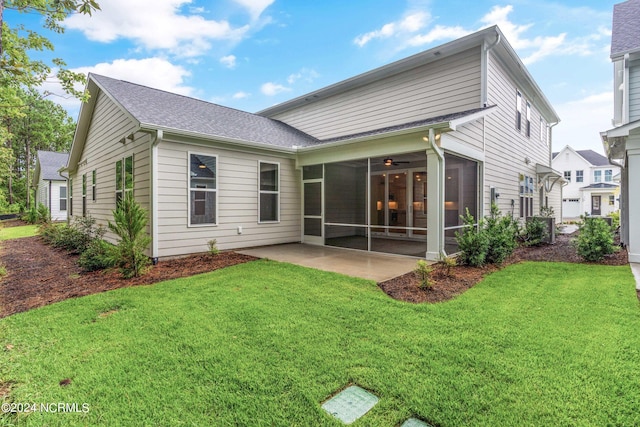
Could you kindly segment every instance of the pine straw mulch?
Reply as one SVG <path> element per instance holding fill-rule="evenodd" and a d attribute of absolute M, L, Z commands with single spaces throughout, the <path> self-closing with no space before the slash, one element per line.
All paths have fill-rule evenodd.
<path fill-rule="evenodd" d="M 0 265 L 5 265 L 8 275 L 0 279 L 0 318 L 67 299 L 125 287 L 151 284 L 166 280 L 194 275 L 250 261 L 257 258 L 228 251 L 215 256 L 200 254 L 160 262 L 141 277 L 124 280 L 117 271 L 113 270 L 88 273 L 82 272 L 76 263 L 78 257 L 61 250 L 57 250 L 45 244 L 37 236 L 6 241 L 0 243 Z M 544 261 L 582 262 L 571 244 L 572 235 L 559 235 L 555 244 L 532 248 L 520 247 L 501 267 L 491 266 L 480 268 L 461 266 L 452 267 L 450 276 L 446 274 L 444 266 L 437 264 L 430 276 L 433 287 L 429 290 L 419 289 L 418 280 L 412 272 L 381 283 L 380 288 L 393 298 L 413 303 L 446 301 L 462 293 L 480 281 L 482 277 L 507 265 L 527 260 Z M 624 265 L 628 263 L 626 250 L 622 250 L 606 258 L 601 264 Z M 8 223 L 4 221 L 3 226 L 24 225 L 20 220 Z"/>
<path fill-rule="evenodd" d="M 567 235 L 558 235 L 554 244 L 535 247 L 518 247 L 502 266 L 489 265 L 484 267 L 453 266 L 448 275 L 444 264 L 438 263 L 433 265 L 433 270 L 429 275 L 432 288 L 428 290 L 419 288 L 419 280 L 413 272 L 379 283 L 379 287 L 392 298 L 408 302 L 417 303 L 427 302 L 432 303 L 449 300 L 462 293 L 476 284 L 486 275 L 496 271 L 508 265 L 524 261 L 538 261 L 584 263 L 578 255 L 572 243 L 578 232 Z M 610 265 L 628 265 L 627 249 L 622 248 L 614 254 L 608 256 L 597 264 Z"/>

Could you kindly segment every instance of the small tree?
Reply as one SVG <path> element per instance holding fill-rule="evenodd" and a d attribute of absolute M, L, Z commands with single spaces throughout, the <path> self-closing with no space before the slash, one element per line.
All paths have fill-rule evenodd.
<path fill-rule="evenodd" d="M 461 232 L 455 232 L 456 239 L 460 252 L 459 259 L 461 264 L 466 264 L 472 266 L 481 266 L 485 264 L 489 246 L 489 239 L 484 228 L 484 221 L 481 219 L 476 227 L 476 221 L 467 208 L 465 215 L 461 217 L 466 228 Z"/>
<path fill-rule="evenodd" d="M 115 251 L 116 260 L 116 264 L 125 278 L 137 277 L 143 274 L 150 262 L 149 258 L 143 253 L 151 240 L 146 234 L 147 216 L 146 212 L 134 199 L 131 193 L 126 193 L 124 198 L 120 200 L 115 211 L 113 211 L 114 224 L 110 220 L 108 224 L 109 229 L 119 236 L 120 240 Z"/>
<path fill-rule="evenodd" d="M 432 285 L 429 279 L 429 275 L 432 271 L 432 269 L 425 260 L 418 260 L 414 272 L 420 281 L 419 287 L 422 289 L 431 289 Z"/>
<path fill-rule="evenodd" d="M 496 204 L 492 204 L 490 214 L 485 220 L 486 225 L 485 230 L 489 243 L 486 258 L 487 262 L 493 264 L 502 264 L 513 252 L 517 246 L 517 237 L 518 229 L 516 221 L 510 217 L 502 215 Z"/>
<path fill-rule="evenodd" d="M 584 260 L 592 262 L 602 260 L 607 255 L 614 253 L 616 249 L 614 243 L 611 227 L 601 218 L 595 217 L 586 217 L 579 229 L 579 233 L 575 243 L 577 252 Z"/>

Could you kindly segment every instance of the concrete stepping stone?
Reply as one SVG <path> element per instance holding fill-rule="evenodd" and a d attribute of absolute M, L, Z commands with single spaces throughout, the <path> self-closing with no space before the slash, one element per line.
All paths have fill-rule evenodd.
<path fill-rule="evenodd" d="M 407 419 L 400 427 L 432 427 L 431 425 L 421 420 L 412 417 L 412 418 Z"/>
<path fill-rule="evenodd" d="M 348 387 L 325 402 L 322 406 L 323 409 L 346 424 L 351 424 L 364 415 L 379 402 L 379 398 L 362 388 L 355 385 Z"/>

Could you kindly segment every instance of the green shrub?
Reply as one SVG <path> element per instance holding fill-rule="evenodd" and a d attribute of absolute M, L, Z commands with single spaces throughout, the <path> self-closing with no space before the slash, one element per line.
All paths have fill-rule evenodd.
<path fill-rule="evenodd" d="M 432 269 L 425 260 L 419 260 L 415 269 L 414 268 L 414 272 L 420 281 L 419 287 L 422 289 L 431 289 L 432 285 L 429 280 L 429 275 L 432 271 Z"/>
<path fill-rule="evenodd" d="M 441 257 L 439 262 L 443 265 L 445 271 L 445 275 L 448 277 L 453 277 L 453 273 L 452 270 L 457 264 L 457 260 L 453 257 L 443 257 L 445 256 Z"/>
<path fill-rule="evenodd" d="M 475 220 L 467 208 L 465 215 L 461 217 L 465 226 L 462 232 L 455 232 L 456 240 L 460 253 L 459 257 L 460 263 L 472 266 L 481 266 L 485 264 L 489 246 L 489 239 L 484 229 L 484 224 L 483 220 L 478 221 L 478 226 L 475 225 Z"/>
<path fill-rule="evenodd" d="M 36 206 L 32 206 L 21 218 L 22 220 L 31 224 L 42 224 L 50 222 L 50 218 L 51 219 L 49 210 L 44 204 L 40 203 Z"/>
<path fill-rule="evenodd" d="M 612 218 L 612 224 L 611 226 L 613 230 L 617 230 L 620 226 L 620 211 L 618 210 L 607 215 L 607 216 Z"/>
<path fill-rule="evenodd" d="M 36 224 L 38 221 L 38 212 L 36 206 L 32 206 L 28 211 L 26 211 L 24 215 L 22 215 L 21 219 L 26 222 L 30 224 Z"/>
<path fill-rule="evenodd" d="M 510 217 L 502 215 L 496 204 L 492 204 L 490 214 L 485 220 L 485 231 L 489 242 L 486 257 L 486 262 L 492 264 L 502 264 L 513 252 L 517 246 L 517 239 L 518 229 L 517 222 Z"/>
<path fill-rule="evenodd" d="M 592 262 L 602 260 L 605 255 L 614 253 L 616 249 L 613 242 L 613 236 L 612 231 L 608 224 L 601 218 L 593 217 L 585 217 L 583 223 L 580 227 L 578 236 L 575 242 L 577 254 L 585 260 Z"/>
<path fill-rule="evenodd" d="M 85 271 L 92 271 L 101 270 L 114 267 L 116 263 L 115 254 L 115 246 L 101 239 L 94 239 L 80 256 L 78 260 L 78 265 Z"/>
<path fill-rule="evenodd" d="M 217 246 L 217 241 L 216 239 L 212 239 L 207 242 L 208 246 L 208 250 L 210 255 L 215 256 L 219 254 L 221 252 L 220 251 Z"/>
<path fill-rule="evenodd" d="M 40 234 L 45 241 L 55 247 L 64 249 L 71 253 L 80 254 L 85 251 L 91 242 L 96 239 L 101 239 L 105 232 L 104 227 L 95 227 L 95 219 L 89 216 L 87 217 L 76 217 L 71 225 L 63 224 L 43 224 L 39 230 Z"/>
<path fill-rule="evenodd" d="M 529 218 L 525 223 L 524 230 L 521 236 L 524 245 L 529 246 L 536 246 L 542 244 L 548 235 L 546 224 L 542 221 L 536 218 Z"/>
<path fill-rule="evenodd" d="M 119 202 L 116 209 L 113 213 L 114 222 L 109 221 L 108 225 L 109 229 L 119 236 L 120 240 L 115 251 L 116 264 L 125 278 L 137 277 L 143 274 L 150 262 L 149 258 L 143 253 L 151 240 L 146 234 L 147 215 L 145 210 L 136 203 L 131 193 L 127 193 L 125 197 Z"/>

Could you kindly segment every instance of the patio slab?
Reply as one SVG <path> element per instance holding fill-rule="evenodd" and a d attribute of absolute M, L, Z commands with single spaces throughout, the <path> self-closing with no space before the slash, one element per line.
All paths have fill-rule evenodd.
<path fill-rule="evenodd" d="M 253 248 L 237 251 L 237 252 L 261 258 L 266 258 L 277 261 L 286 262 L 317 269 L 335 272 L 351 276 L 363 278 L 380 282 L 402 275 L 411 271 L 416 267 L 417 258 L 404 256 L 391 255 L 331 247 L 294 243 Z"/>

